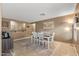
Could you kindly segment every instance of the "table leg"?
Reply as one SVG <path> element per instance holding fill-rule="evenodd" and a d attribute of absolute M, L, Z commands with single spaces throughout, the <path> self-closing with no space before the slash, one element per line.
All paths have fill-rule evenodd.
<path fill-rule="evenodd" d="M 48 49 L 50 49 L 49 42 L 49 37 L 48 40 Z"/>

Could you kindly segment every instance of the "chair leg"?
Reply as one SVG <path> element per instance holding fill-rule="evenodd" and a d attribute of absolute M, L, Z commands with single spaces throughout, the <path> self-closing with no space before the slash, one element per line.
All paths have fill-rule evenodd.
<path fill-rule="evenodd" d="M 31 37 L 31 42 L 32 44 L 33 40 Z"/>
<path fill-rule="evenodd" d="M 42 45 L 42 42 L 40 40 L 39 45 Z"/>
<path fill-rule="evenodd" d="M 41 42 L 42 47 L 44 47 L 44 42 Z"/>
<path fill-rule="evenodd" d="M 38 44 L 39 42 L 37 38 L 36 42 L 38 46 Z"/>
<path fill-rule="evenodd" d="M 52 42 L 50 42 L 50 48 L 52 48 Z"/>
<path fill-rule="evenodd" d="M 49 42 L 48 40 L 48 49 L 50 49 Z"/>
<path fill-rule="evenodd" d="M 39 44 L 40 46 L 40 42 L 39 40 Z"/>
<path fill-rule="evenodd" d="M 38 41 L 38 46 L 39 44 L 39 39 Z"/>
<path fill-rule="evenodd" d="M 44 48 L 45 46 L 45 41 L 44 43 Z"/>
<path fill-rule="evenodd" d="M 35 41 L 37 40 L 34 39 L 34 45 L 36 42 Z"/>

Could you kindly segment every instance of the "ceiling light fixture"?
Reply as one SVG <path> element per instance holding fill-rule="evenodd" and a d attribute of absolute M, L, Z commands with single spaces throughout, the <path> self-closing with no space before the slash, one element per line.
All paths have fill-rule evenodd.
<path fill-rule="evenodd" d="M 47 14 L 43 13 L 40 13 L 40 16 L 45 16 Z"/>

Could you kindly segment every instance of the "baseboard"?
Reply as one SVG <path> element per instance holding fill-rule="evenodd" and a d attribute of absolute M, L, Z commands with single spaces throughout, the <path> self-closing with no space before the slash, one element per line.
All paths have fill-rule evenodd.
<path fill-rule="evenodd" d="M 22 40 L 30 38 L 31 37 L 22 37 L 24 38 L 14 39 L 14 41 Z"/>

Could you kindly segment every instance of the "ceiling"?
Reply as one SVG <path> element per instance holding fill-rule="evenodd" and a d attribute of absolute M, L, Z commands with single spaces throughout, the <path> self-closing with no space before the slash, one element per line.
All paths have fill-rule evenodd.
<path fill-rule="evenodd" d="M 33 22 L 47 19 L 56 17 L 65 15 L 73 13 L 75 10 L 75 4 L 73 3 L 3 3 L 2 15 L 4 18 L 8 18 L 18 20 L 29 22 Z"/>

